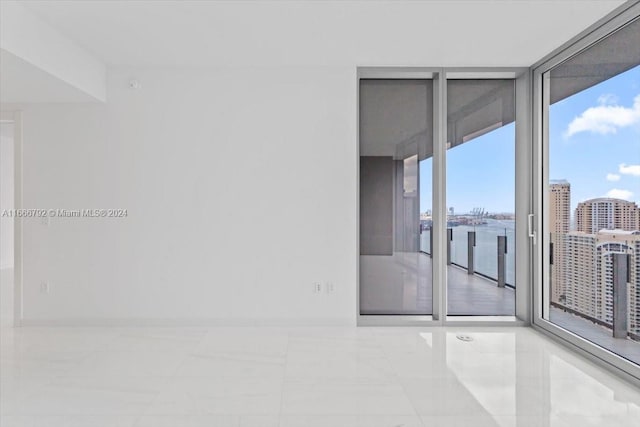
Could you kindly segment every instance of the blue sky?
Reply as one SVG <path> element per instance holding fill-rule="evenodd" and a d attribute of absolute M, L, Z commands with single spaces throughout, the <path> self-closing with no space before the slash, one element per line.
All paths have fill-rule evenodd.
<path fill-rule="evenodd" d="M 550 109 L 550 120 L 549 175 L 550 179 L 565 179 L 571 183 L 572 209 L 581 201 L 597 197 L 610 196 L 639 202 L 640 195 L 640 65 L 630 70 L 554 104 Z"/>
<path fill-rule="evenodd" d="M 549 137 L 550 179 L 565 179 L 571 183 L 573 209 L 578 202 L 591 198 L 609 196 L 640 202 L 640 65 L 630 70 L 554 104 L 550 109 Z M 447 207 L 454 207 L 456 213 L 465 213 L 476 207 L 482 207 L 491 212 L 514 212 L 514 181 L 515 132 L 514 123 L 501 128 L 447 151 Z M 431 208 L 431 160 L 421 161 L 421 212 Z"/>

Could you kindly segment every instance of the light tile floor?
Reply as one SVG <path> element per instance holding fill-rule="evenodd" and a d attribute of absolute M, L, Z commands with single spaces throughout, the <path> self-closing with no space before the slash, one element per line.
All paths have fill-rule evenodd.
<path fill-rule="evenodd" d="M 2 329 L 0 355 L 0 426 L 5 427 L 97 427 L 197 427 L 248 427 L 379 427 L 458 426 L 501 427 L 640 426 L 640 390 L 615 377 L 528 328 L 221 328 L 42 328 Z M 455 337 L 459 331 L 473 336 L 473 342 L 462 342 Z"/>

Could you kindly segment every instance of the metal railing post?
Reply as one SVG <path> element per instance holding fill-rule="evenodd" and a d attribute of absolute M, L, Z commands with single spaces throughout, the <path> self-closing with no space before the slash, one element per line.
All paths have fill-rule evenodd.
<path fill-rule="evenodd" d="M 451 243 L 453 239 L 453 231 L 451 228 L 447 228 L 447 265 L 451 265 Z"/>
<path fill-rule="evenodd" d="M 429 230 L 430 237 L 429 240 L 430 243 L 429 248 L 429 255 L 432 259 L 433 257 L 433 227 L 430 227 Z"/>
<path fill-rule="evenodd" d="M 474 275 L 474 251 L 476 243 L 476 231 L 468 231 L 467 264 L 468 265 L 467 270 L 469 275 Z"/>
<path fill-rule="evenodd" d="M 498 270 L 497 274 L 498 282 L 498 287 L 505 288 L 506 280 L 506 264 L 507 242 L 507 235 L 503 236 L 497 236 L 497 266 Z"/>
<path fill-rule="evenodd" d="M 627 317 L 628 298 L 627 297 L 627 283 L 629 280 L 629 256 L 626 254 L 617 253 L 612 254 L 613 260 L 613 337 L 626 339 L 628 330 Z"/>

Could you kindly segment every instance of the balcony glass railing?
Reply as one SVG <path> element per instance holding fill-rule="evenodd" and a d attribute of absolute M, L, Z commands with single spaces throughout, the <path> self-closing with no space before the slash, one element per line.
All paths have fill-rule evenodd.
<path fill-rule="evenodd" d="M 474 266 L 474 272 L 493 280 L 498 281 L 498 236 L 506 236 L 507 250 L 505 257 L 505 273 L 507 286 L 515 287 L 515 232 L 513 228 L 504 228 L 493 226 L 470 226 L 462 225 L 450 228 L 453 237 L 450 243 L 451 263 L 463 268 L 468 268 L 468 235 L 469 231 L 475 231 Z M 422 252 L 431 254 L 431 233 L 429 228 L 422 230 L 420 238 Z"/>
<path fill-rule="evenodd" d="M 425 253 L 431 255 L 432 251 L 431 240 L 431 228 L 425 228 L 427 229 L 423 229 L 420 235 L 420 251 Z"/>

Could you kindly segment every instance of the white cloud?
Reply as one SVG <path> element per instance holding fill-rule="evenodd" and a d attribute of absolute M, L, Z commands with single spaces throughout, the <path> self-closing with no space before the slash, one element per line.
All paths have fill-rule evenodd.
<path fill-rule="evenodd" d="M 640 165 L 627 165 L 623 163 L 619 165 L 619 173 L 627 175 L 640 176 Z"/>
<path fill-rule="evenodd" d="M 598 103 L 601 105 L 617 105 L 618 101 L 619 101 L 619 97 L 613 94 L 602 94 L 598 99 Z"/>
<path fill-rule="evenodd" d="M 633 194 L 632 192 L 627 190 L 621 189 L 613 189 L 606 193 L 606 197 L 621 199 L 628 200 L 630 201 Z"/>
<path fill-rule="evenodd" d="M 565 137 L 570 137 L 577 133 L 587 131 L 602 134 L 615 134 L 619 128 L 630 126 L 640 122 L 640 94 L 634 98 L 633 106 L 630 108 L 612 104 L 615 100 L 612 95 L 604 95 L 599 98 L 600 105 L 596 107 L 591 107 L 586 110 L 579 116 L 573 119 L 564 133 Z"/>
<path fill-rule="evenodd" d="M 606 177 L 607 181 L 613 181 L 611 182 L 619 181 L 621 177 L 621 176 L 617 174 L 609 173 Z"/>

